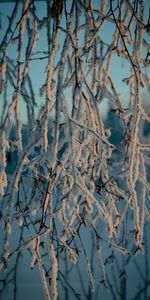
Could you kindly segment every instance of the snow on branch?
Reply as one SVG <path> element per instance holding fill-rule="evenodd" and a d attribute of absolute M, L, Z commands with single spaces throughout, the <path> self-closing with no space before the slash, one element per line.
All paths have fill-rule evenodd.
<path fill-rule="evenodd" d="M 150 149 L 149 132 L 146 139 L 144 133 L 150 121 L 150 110 L 144 99 L 144 95 L 150 96 L 150 83 L 147 70 L 149 63 L 149 47 L 148 38 L 149 28 L 146 22 L 144 1 L 136 1 L 137 8 L 129 1 L 82 1 L 56 0 L 43 2 L 42 18 L 38 8 L 38 1 L 17 1 L 11 14 L 8 18 L 8 28 L 4 30 L 0 50 L 0 93 L 1 99 L 0 118 L 0 220 L 4 229 L 4 233 L 0 263 L 0 268 L 5 268 L 5 284 L 9 284 L 9 265 L 14 257 L 22 251 L 28 251 L 31 258 L 31 269 L 38 265 L 45 298 L 56 300 L 60 292 L 61 276 L 72 292 L 79 297 L 64 275 L 60 266 L 64 264 L 68 275 L 74 267 L 77 271 L 84 254 L 88 283 L 93 295 L 96 288 L 95 270 L 92 265 L 92 260 L 84 243 L 84 233 L 93 236 L 93 262 L 96 257 L 101 273 L 101 282 L 106 288 L 111 290 L 103 257 L 103 250 L 107 246 L 108 252 L 119 253 L 125 257 L 144 251 L 144 227 L 150 208 L 148 200 L 150 194 L 149 171 L 149 153 Z M 12 247 L 11 239 L 16 229 L 20 242 Z M 127 238 L 131 231 L 133 233 L 131 242 Z"/>

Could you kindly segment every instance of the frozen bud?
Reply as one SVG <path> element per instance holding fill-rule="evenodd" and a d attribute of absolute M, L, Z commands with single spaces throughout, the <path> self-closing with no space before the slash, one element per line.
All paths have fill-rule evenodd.
<path fill-rule="evenodd" d="M 33 208 L 32 211 L 32 215 L 35 216 L 37 212 L 37 208 Z"/>
<path fill-rule="evenodd" d="M 68 256 L 70 261 L 74 264 L 76 264 L 78 256 L 76 252 L 74 250 L 70 249 L 68 252 Z"/>
<path fill-rule="evenodd" d="M 22 216 L 20 218 L 19 216 L 18 222 L 18 226 L 21 227 L 23 226 L 23 222 L 24 220 Z"/>
<path fill-rule="evenodd" d="M 111 135 L 111 132 L 110 128 L 107 128 L 105 131 L 105 135 L 108 139 Z"/>
<path fill-rule="evenodd" d="M 10 222 L 7 222 L 6 227 L 6 231 L 9 235 L 10 233 L 11 235 L 12 229 Z"/>
<path fill-rule="evenodd" d="M 10 252 L 9 254 L 9 250 L 6 248 L 4 251 L 3 256 L 4 260 L 8 261 L 6 260 L 8 259 Z"/>

